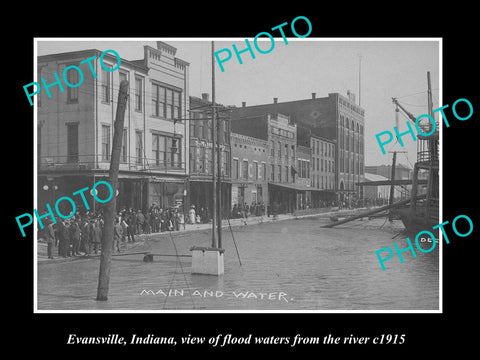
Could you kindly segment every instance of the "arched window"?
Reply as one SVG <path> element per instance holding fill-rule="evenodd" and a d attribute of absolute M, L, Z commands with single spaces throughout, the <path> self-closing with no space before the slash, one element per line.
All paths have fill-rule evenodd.
<path fill-rule="evenodd" d="M 349 128 L 349 120 L 350 119 L 346 118 L 346 126 L 348 130 Z"/>

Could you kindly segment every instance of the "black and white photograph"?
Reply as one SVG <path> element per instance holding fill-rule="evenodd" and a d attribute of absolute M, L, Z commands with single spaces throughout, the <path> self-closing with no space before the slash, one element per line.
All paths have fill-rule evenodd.
<path fill-rule="evenodd" d="M 301 35 L 273 38 L 269 33 L 252 39 L 36 39 L 36 79 L 25 91 L 36 110 L 36 219 L 36 311 L 264 311 L 287 312 L 374 311 L 441 311 L 440 277 L 441 271 L 439 231 L 431 228 L 440 223 L 439 157 L 441 153 L 439 108 L 442 100 L 441 75 L 442 40 L 438 38 L 340 38 L 326 39 L 305 37 L 307 26 Z M 468 116 L 468 103 L 457 104 L 459 116 Z M 300 17 L 296 23 L 310 24 L 309 19 Z"/>
<path fill-rule="evenodd" d="M 251 7 L 245 3 L 176 3 L 33 4 L 18 12 L 6 11 L 4 52 L 4 135 L 3 178 L 5 223 L 4 258 L 9 265 L 3 273 L 7 336 L 4 342 L 16 356 L 70 357 L 74 355 L 94 357 L 204 357 L 281 355 L 295 358 L 394 355 L 417 358 L 453 349 L 459 356 L 473 354 L 476 336 L 474 319 L 478 245 L 478 200 L 476 174 L 478 98 L 474 11 L 464 4 L 356 3 L 268 4 Z"/>

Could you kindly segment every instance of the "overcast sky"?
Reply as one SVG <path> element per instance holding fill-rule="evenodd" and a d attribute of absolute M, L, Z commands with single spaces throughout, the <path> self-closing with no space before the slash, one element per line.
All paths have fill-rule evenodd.
<path fill-rule="evenodd" d="M 216 101 L 225 105 L 241 106 L 243 100 L 249 105 L 271 103 L 276 96 L 279 102 L 312 98 L 310 93 L 315 92 L 318 97 L 326 97 L 329 93 L 338 92 L 346 96 L 347 90 L 354 91 L 359 102 L 359 60 L 361 55 L 361 105 L 365 110 L 365 165 L 390 164 L 392 154 L 383 155 L 375 139 L 375 134 L 387 130 L 393 131 L 395 124 L 395 113 L 391 98 L 395 97 L 415 116 L 427 113 L 427 70 L 431 73 L 434 110 L 439 106 L 439 70 L 440 46 L 436 39 L 428 40 L 411 38 L 405 40 L 383 39 L 379 40 L 365 39 L 361 40 L 308 38 L 302 39 L 288 38 L 288 45 L 279 37 L 272 51 L 267 54 L 260 54 L 254 49 L 256 58 L 252 59 L 248 52 L 242 54 L 243 65 L 239 63 L 234 54 L 231 59 L 223 64 L 225 72 L 216 67 Z M 177 48 L 177 57 L 190 63 L 190 95 L 199 96 L 204 92 L 211 93 L 211 39 L 191 40 L 150 38 L 133 41 L 114 39 L 105 42 L 94 38 L 88 41 L 72 41 L 44 39 L 38 42 L 37 55 L 96 48 L 101 51 L 112 49 L 118 52 L 122 58 L 129 60 L 143 59 L 143 45 L 157 46 L 155 41 L 162 40 Z M 410 136 L 404 136 L 405 148 L 393 142 L 385 147 L 387 151 L 409 151 L 397 156 L 397 162 L 411 167 L 416 158 L 416 145 Z M 240 50 L 245 48 L 245 40 L 241 38 L 231 39 L 215 39 L 215 50 L 229 48 L 233 54 L 232 43 Z M 400 130 L 405 132 L 407 119 L 401 113 L 399 117 Z M 267 37 L 267 42 L 258 45 L 265 50 L 271 46 Z"/>

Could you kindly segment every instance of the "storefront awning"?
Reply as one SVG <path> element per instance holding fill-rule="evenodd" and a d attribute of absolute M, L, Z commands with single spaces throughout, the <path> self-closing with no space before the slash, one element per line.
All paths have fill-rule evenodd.
<path fill-rule="evenodd" d="M 275 183 L 269 182 L 268 185 L 271 186 L 275 186 L 292 190 L 301 191 L 323 191 L 325 190 L 317 189 L 313 188 L 302 185 L 297 184 L 285 183 Z"/>

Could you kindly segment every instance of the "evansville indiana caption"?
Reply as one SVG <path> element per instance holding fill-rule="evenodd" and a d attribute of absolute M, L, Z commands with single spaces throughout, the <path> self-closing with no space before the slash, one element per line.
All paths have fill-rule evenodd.
<path fill-rule="evenodd" d="M 156 336 L 152 334 L 148 334 L 147 336 L 139 336 L 135 334 L 132 334 L 129 342 L 123 337 L 117 334 L 109 334 L 106 336 L 90 337 L 92 336 L 78 336 L 75 334 L 70 334 L 66 343 L 69 345 L 87 345 L 91 344 L 96 345 L 122 345 L 126 346 L 128 344 L 156 344 L 177 345 L 177 342 L 174 337 L 164 337 Z"/>

